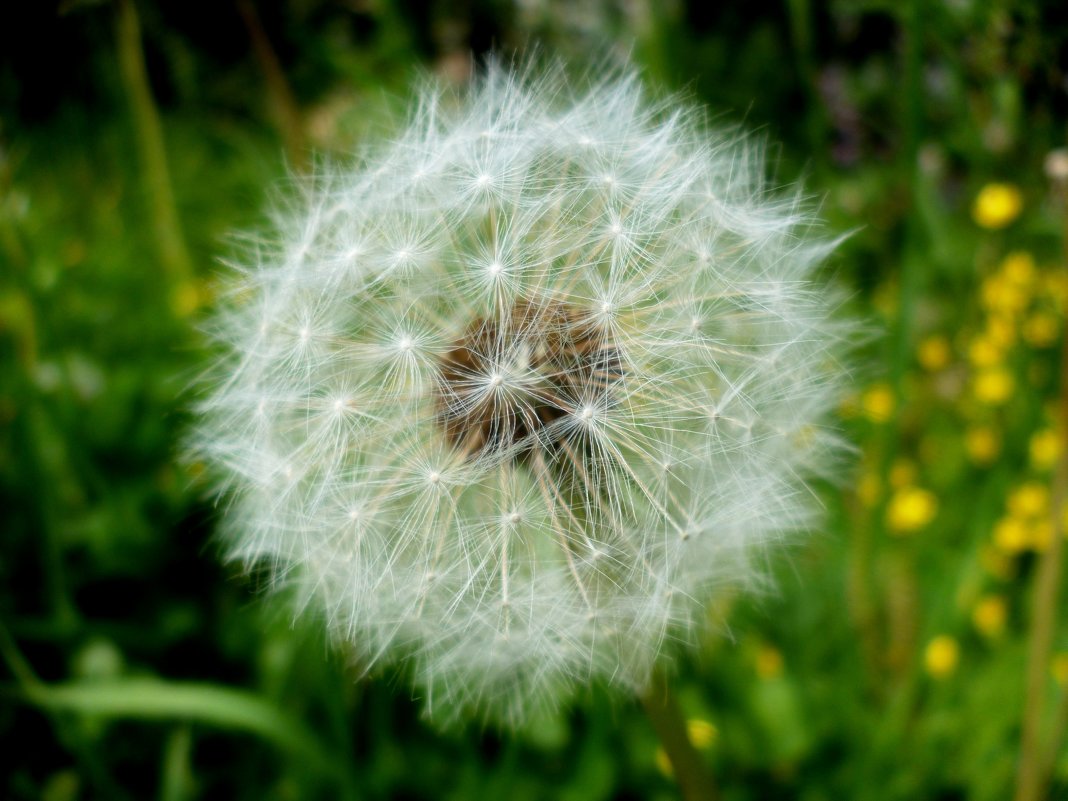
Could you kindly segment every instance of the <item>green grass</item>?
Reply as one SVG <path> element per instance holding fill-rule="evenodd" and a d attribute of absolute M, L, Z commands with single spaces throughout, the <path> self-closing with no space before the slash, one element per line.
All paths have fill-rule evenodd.
<path fill-rule="evenodd" d="M 675 685 L 688 716 L 713 723 L 716 734 L 703 751 L 725 799 L 1002 799 L 1016 786 L 1038 573 L 1045 557 L 1039 521 L 1010 507 L 1021 485 L 1051 486 L 1053 467 L 1031 452 L 1034 434 L 1055 425 L 1065 307 L 1064 199 L 1042 170 L 1048 152 L 1065 144 L 1068 109 L 1061 86 L 1068 31 L 1054 4 L 1000 2 L 918 4 L 920 23 L 905 4 L 792 2 L 716 12 L 709 21 L 668 9 L 647 26 L 610 14 L 600 29 L 627 42 L 659 85 L 688 87 L 727 121 L 743 121 L 776 144 L 779 181 L 803 177 L 834 231 L 854 231 L 827 271 L 854 291 L 852 302 L 878 333 L 858 358 L 856 403 L 843 410 L 843 426 L 858 447 L 836 485 L 821 487 L 828 525 L 772 557 L 777 590 L 761 598 L 728 597 L 709 613 L 712 631 L 680 671 Z M 135 136 L 114 60 L 108 8 L 83 9 L 61 23 L 88 41 L 98 104 L 63 93 L 50 114 L 23 119 L 10 88 L 14 55 L 0 84 L 0 267 L 0 657 L 0 795 L 11 799 L 140 798 L 670 799 L 678 795 L 657 763 L 657 743 L 637 705 L 593 687 L 578 705 L 512 736 L 470 727 L 442 733 L 422 722 L 404 677 L 385 672 L 361 680 L 323 640 L 313 620 L 288 620 L 282 603 L 219 562 L 212 534 L 221 513 L 177 455 L 187 421 L 190 383 L 207 355 L 195 322 L 210 300 L 231 233 L 260 225 L 273 187 L 285 178 L 284 148 L 260 99 L 263 87 L 251 58 L 226 62 L 165 4 L 144 19 L 177 211 L 197 277 L 175 281 L 161 267 Z M 293 5 L 265 14 L 319 151 L 341 156 L 371 128 L 419 62 L 435 52 L 434 25 L 387 6 L 359 17 L 371 33 L 353 33 L 342 10 L 305 15 Z M 1068 683 L 1068 623 L 1061 614 L 1037 674 L 1045 694 L 1037 733 L 1044 748 L 1054 741 Z M 481 5 L 472 19 L 514 42 L 533 31 L 545 48 L 578 57 L 588 48 L 556 17 L 524 19 Z M 977 224 L 972 207 L 983 185 L 1008 180 L 1023 193 L 1021 214 L 996 231 Z M 1068 796 L 1068 754 L 1062 741 L 1053 759 L 1049 798 Z M 1033 256 L 1034 273 L 1013 283 L 1005 259 L 1016 251 Z M 981 383 L 993 369 L 1012 379 L 1004 399 L 992 401 Z M 944 363 L 923 365 L 919 352 L 935 336 L 949 345 Z M 1021 521 L 1030 539 L 1014 545 L 996 532 L 1006 518 Z M 933 493 L 933 516 L 906 504 L 909 488 Z M 891 507 L 919 515 L 907 533 L 888 523 Z M 976 455 L 977 429 L 997 440 L 996 453 Z M 998 305 L 1014 285 L 1027 302 L 1015 311 Z M 1053 338 L 1035 337 L 1035 314 L 1052 318 Z M 938 636 L 953 640 L 955 660 L 928 648 Z M 870 389 L 886 386 L 893 408 L 877 409 Z M 1064 592 L 1056 587 L 1048 608 L 1064 612 Z M 998 345 L 985 362 L 977 341 Z"/>

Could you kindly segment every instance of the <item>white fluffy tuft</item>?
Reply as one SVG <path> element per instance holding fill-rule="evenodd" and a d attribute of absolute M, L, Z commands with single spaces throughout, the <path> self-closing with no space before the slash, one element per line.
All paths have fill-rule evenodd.
<path fill-rule="evenodd" d="M 709 597 L 726 582 L 750 582 L 755 551 L 811 524 L 818 508 L 804 481 L 826 468 L 842 447 L 823 420 L 840 395 L 846 372 L 836 358 L 855 326 L 833 316 L 840 298 L 812 278 L 828 244 L 811 239 L 813 223 L 800 200 L 767 192 L 760 151 L 736 132 L 709 131 L 699 111 L 678 102 L 651 103 L 633 74 L 616 75 L 576 92 L 556 73 L 536 78 L 493 65 L 462 97 L 426 87 L 401 133 L 351 166 L 329 168 L 308 185 L 303 201 L 279 216 L 273 242 L 261 243 L 232 281 L 230 301 L 212 324 L 228 355 L 213 373 L 194 442 L 196 452 L 217 469 L 232 500 L 225 529 L 231 557 L 271 568 L 277 583 L 299 589 L 302 613 L 317 615 L 368 664 L 406 661 L 436 718 L 472 712 L 517 725 L 537 706 L 561 704 L 576 687 L 597 679 L 640 691 L 668 643 L 692 639 Z M 502 363 L 443 390 L 442 359 L 475 321 L 500 319 L 519 303 L 575 309 L 611 341 L 620 365 L 610 394 L 591 392 L 539 433 L 514 447 L 463 454 L 442 430 L 442 396 L 457 416 L 476 404 L 524 404 L 539 380 L 527 353 L 539 332 L 520 331 L 496 347 Z"/>

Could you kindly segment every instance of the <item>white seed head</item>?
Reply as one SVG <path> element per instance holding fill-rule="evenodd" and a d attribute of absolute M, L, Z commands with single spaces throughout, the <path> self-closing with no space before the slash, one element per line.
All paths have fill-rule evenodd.
<path fill-rule="evenodd" d="M 813 278 L 830 245 L 813 237 L 815 225 L 799 199 L 767 192 L 759 149 L 738 132 L 709 130 L 700 111 L 677 101 L 650 102 L 632 74 L 617 74 L 576 91 L 556 73 L 535 77 L 492 66 L 462 97 L 424 88 L 407 125 L 351 166 L 325 168 L 277 223 L 273 246 L 261 244 L 233 285 L 233 302 L 216 316 L 213 327 L 227 354 L 210 381 L 193 447 L 222 477 L 220 489 L 233 497 L 224 528 L 232 558 L 272 568 L 277 583 L 298 589 L 301 614 L 315 615 L 366 663 L 406 661 L 437 719 L 472 712 L 517 725 L 535 708 L 560 705 L 578 687 L 596 679 L 640 691 L 655 664 L 700 627 L 707 601 L 727 583 L 752 584 L 760 548 L 813 523 L 814 503 L 803 482 L 829 466 L 841 445 L 824 423 L 846 380 L 838 358 L 856 326 L 835 317 L 838 295 Z"/>

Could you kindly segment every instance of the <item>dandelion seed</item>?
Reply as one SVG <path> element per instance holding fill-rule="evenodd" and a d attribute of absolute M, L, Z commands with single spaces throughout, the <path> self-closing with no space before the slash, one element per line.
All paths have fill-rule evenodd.
<path fill-rule="evenodd" d="M 193 448 L 232 496 L 225 527 L 232 558 L 270 568 L 277 584 L 296 588 L 301 613 L 315 615 L 366 664 L 406 661 L 436 718 L 471 713 L 517 725 L 538 707 L 556 706 L 594 679 L 642 692 L 655 668 L 701 627 L 706 603 L 727 583 L 752 583 L 756 550 L 812 524 L 817 511 L 804 481 L 828 472 L 842 444 L 826 424 L 846 377 L 838 358 L 857 329 L 835 313 L 839 295 L 812 277 L 832 245 L 814 237 L 814 221 L 799 198 L 772 195 L 764 187 L 758 150 L 739 133 L 710 131 L 695 108 L 648 101 L 636 77 L 618 73 L 582 90 L 570 90 L 557 72 L 540 77 L 493 67 L 462 97 L 426 88 L 406 128 L 371 148 L 358 165 L 326 168 L 234 282 L 234 303 L 216 315 L 213 326 L 227 353 L 209 387 Z M 287 345 L 279 331 L 294 331 L 302 346 Z M 870 413 L 885 420 L 893 398 Z"/>

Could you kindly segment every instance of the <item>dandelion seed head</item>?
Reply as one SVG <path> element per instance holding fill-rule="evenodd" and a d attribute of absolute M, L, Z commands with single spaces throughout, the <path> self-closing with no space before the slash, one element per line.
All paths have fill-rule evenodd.
<path fill-rule="evenodd" d="M 839 295 L 814 277 L 829 249 L 801 199 L 766 190 L 759 148 L 737 131 L 713 131 L 697 110 L 676 99 L 652 101 L 634 75 L 623 71 L 574 89 L 556 71 L 538 75 L 492 65 L 463 95 L 423 88 L 406 124 L 354 163 L 323 168 L 233 279 L 232 299 L 210 323 L 226 354 L 210 378 L 193 444 L 194 457 L 214 466 L 229 504 L 224 531 L 231 558 L 270 568 L 277 585 L 296 588 L 300 614 L 314 615 L 365 664 L 406 661 L 436 720 L 472 713 L 518 725 L 539 708 L 561 706 L 577 688 L 595 680 L 640 692 L 658 661 L 669 658 L 701 628 L 707 602 L 727 584 L 752 585 L 760 550 L 814 524 L 818 510 L 805 481 L 830 472 L 842 445 L 825 420 L 839 400 L 846 373 L 839 359 L 856 327 L 836 313 Z"/>

